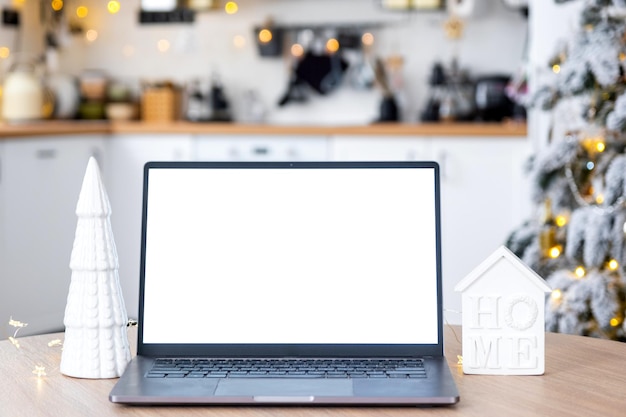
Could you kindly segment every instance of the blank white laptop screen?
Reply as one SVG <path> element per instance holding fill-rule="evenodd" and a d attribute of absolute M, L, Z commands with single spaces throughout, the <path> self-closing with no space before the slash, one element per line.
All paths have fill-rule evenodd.
<path fill-rule="evenodd" d="M 435 179 L 435 169 L 386 168 L 382 169 L 188 169 L 150 169 L 147 207 L 143 333 L 143 343 L 166 343 L 379 344 L 438 344 Z"/>

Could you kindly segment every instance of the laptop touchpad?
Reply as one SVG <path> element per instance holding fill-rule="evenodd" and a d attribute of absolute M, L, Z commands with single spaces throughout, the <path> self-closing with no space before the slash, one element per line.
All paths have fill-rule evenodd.
<path fill-rule="evenodd" d="M 327 380 L 329 379 L 308 379 L 226 379 L 220 380 L 215 393 L 216 396 L 351 396 L 353 392 L 352 381 L 347 379 Z"/>

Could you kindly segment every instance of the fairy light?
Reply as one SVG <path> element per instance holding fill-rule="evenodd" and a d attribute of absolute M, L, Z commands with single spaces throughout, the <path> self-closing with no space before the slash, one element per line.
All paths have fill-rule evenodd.
<path fill-rule="evenodd" d="M 5 59 L 9 57 L 10 53 L 10 49 L 8 47 L 2 46 L 4 47 L 0 47 L 0 59 Z"/>
<path fill-rule="evenodd" d="M 159 52 L 163 53 L 167 52 L 170 48 L 170 43 L 169 41 L 165 39 L 162 39 L 157 42 L 157 48 L 159 51 Z"/>
<path fill-rule="evenodd" d="M 561 247 L 557 245 L 558 246 L 553 246 L 553 247 L 549 249 L 549 257 L 553 259 L 554 259 L 558 258 L 561 254 Z"/>
<path fill-rule="evenodd" d="M 80 6 L 76 8 L 76 16 L 81 19 L 85 18 L 88 15 L 89 11 L 87 7 L 85 6 Z"/>
<path fill-rule="evenodd" d="M 556 64 L 554 65 L 553 65 L 552 69 L 555 74 L 559 74 L 561 69 L 560 65 Z"/>
<path fill-rule="evenodd" d="M 31 372 L 34 374 L 38 377 L 43 377 L 47 375 L 45 371 L 45 367 L 41 365 L 36 365 L 34 370 Z"/>
<path fill-rule="evenodd" d="M 604 201 L 604 196 L 602 194 L 598 194 L 595 199 L 596 203 L 598 204 L 602 204 Z"/>
<path fill-rule="evenodd" d="M 337 39 L 333 38 L 330 38 L 326 43 L 326 50 L 331 53 L 335 53 L 339 50 L 340 46 L 340 45 Z"/>
<path fill-rule="evenodd" d="M 616 327 L 620 325 L 622 321 L 619 317 L 613 317 L 609 322 L 612 327 Z"/>
<path fill-rule="evenodd" d="M 121 7 L 120 3 L 116 0 L 111 0 L 113 1 L 109 1 L 107 5 L 107 9 L 110 14 L 115 14 L 119 12 Z"/>
<path fill-rule="evenodd" d="M 575 270 L 574 272 L 577 278 L 582 278 L 585 276 L 586 272 L 583 266 L 578 266 Z"/>
<path fill-rule="evenodd" d="M 236 35 L 233 39 L 233 44 L 236 48 L 241 49 L 245 47 L 246 41 L 244 36 L 240 35 Z"/>
<path fill-rule="evenodd" d="M 367 32 L 362 35 L 361 40 L 364 46 L 369 46 L 373 45 L 374 41 L 374 37 L 372 33 Z"/>
<path fill-rule="evenodd" d="M 595 163 L 592 161 L 588 161 L 586 165 L 586 167 L 588 171 L 592 171 L 595 167 Z"/>
<path fill-rule="evenodd" d="M 604 152 L 604 151 L 606 148 L 606 144 L 602 141 L 598 141 L 596 144 L 596 150 L 599 152 Z"/>
<path fill-rule="evenodd" d="M 55 347 L 62 346 L 62 341 L 59 339 L 54 339 L 47 343 L 48 347 Z"/>
<path fill-rule="evenodd" d="M 259 32 L 258 37 L 259 41 L 262 43 L 267 43 L 271 41 L 273 37 L 272 32 L 268 29 L 263 29 Z"/>
<path fill-rule="evenodd" d="M 51 2 L 51 6 L 54 11 L 61 11 L 64 5 L 63 1 L 61 0 L 52 0 Z"/>
<path fill-rule="evenodd" d="M 304 55 L 304 49 L 302 45 L 297 43 L 295 44 L 293 44 L 290 49 L 291 55 L 295 57 L 300 57 Z"/>
<path fill-rule="evenodd" d="M 560 289 L 556 289 L 551 292 L 551 298 L 554 302 L 558 302 L 561 301 L 562 297 L 562 292 Z"/>
<path fill-rule="evenodd" d="M 555 222 L 558 227 L 564 227 L 567 223 L 567 217 L 563 215 L 559 215 L 555 218 Z"/>
<path fill-rule="evenodd" d="M 619 59 L 622 63 L 623 62 L 626 60 L 626 53 L 622 52 L 620 52 L 619 55 Z"/>
<path fill-rule="evenodd" d="M 233 1 L 230 1 L 225 4 L 224 9 L 226 13 L 231 15 L 237 13 L 239 7 L 237 3 Z"/>
<path fill-rule="evenodd" d="M 98 33 L 96 30 L 92 29 L 91 29 L 86 32 L 85 37 L 88 42 L 94 42 L 98 37 Z"/>
<path fill-rule="evenodd" d="M 615 271 L 619 268 L 619 264 L 617 260 L 613 259 L 611 259 L 608 263 L 607 265 L 610 271 Z"/>
<path fill-rule="evenodd" d="M 27 324 L 29 323 L 25 323 L 18 320 L 14 320 L 12 316 L 10 316 L 9 322 L 8 324 L 16 329 L 13 335 L 8 338 L 8 339 L 13 345 L 15 347 L 18 349 L 20 348 L 20 344 L 18 340 L 17 339 L 17 335 L 21 329 L 29 325 Z"/>

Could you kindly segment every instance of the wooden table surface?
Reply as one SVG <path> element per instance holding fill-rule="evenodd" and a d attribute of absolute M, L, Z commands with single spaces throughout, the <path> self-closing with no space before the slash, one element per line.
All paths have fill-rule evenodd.
<path fill-rule="evenodd" d="M 445 328 L 446 354 L 460 391 L 461 401 L 454 406 L 430 408 L 398 407 L 217 407 L 197 406 L 153 407 L 117 405 L 109 402 L 108 395 L 117 379 L 91 380 L 70 378 L 60 374 L 59 367 L 62 347 L 47 345 L 56 339 L 62 341 L 63 333 L 18 338 L 19 349 L 8 340 L 0 341 L 0 417 L 41 416 L 69 417 L 78 416 L 223 416 L 263 417 L 268 416 L 312 417 L 323 416 L 379 417 L 384 416 L 474 416 L 478 417 L 591 416 L 626 416 L 626 343 L 622 343 L 570 335 L 547 333 L 546 338 L 546 373 L 542 376 L 490 376 L 464 375 L 456 359 L 461 353 L 460 328 L 454 326 Z M 33 373 L 37 365 L 45 367 L 45 376 L 39 377 Z M 133 346 L 137 332 L 132 328 L 128 333 Z"/>

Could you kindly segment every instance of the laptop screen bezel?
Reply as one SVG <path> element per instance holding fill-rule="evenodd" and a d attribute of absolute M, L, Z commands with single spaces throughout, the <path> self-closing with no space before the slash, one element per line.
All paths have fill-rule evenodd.
<path fill-rule="evenodd" d="M 443 356 L 443 311 L 441 245 L 440 176 L 438 163 L 431 161 L 358 162 L 200 162 L 196 161 L 158 162 L 154 161 L 144 164 L 140 272 L 138 334 L 137 355 L 153 357 L 184 356 L 228 357 L 406 357 Z M 437 343 L 433 344 L 253 344 L 193 344 L 143 343 L 144 321 L 145 270 L 148 202 L 148 191 L 150 171 L 154 169 L 329 169 L 375 168 L 432 169 L 434 174 L 435 206 L 435 230 L 437 287 Z"/>

